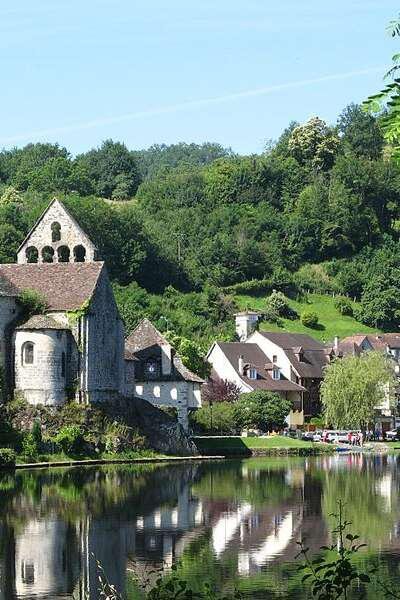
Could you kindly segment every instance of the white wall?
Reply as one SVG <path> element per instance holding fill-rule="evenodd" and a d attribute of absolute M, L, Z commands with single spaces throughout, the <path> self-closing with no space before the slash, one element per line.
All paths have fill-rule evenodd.
<path fill-rule="evenodd" d="M 252 391 L 252 388 L 244 383 L 219 346 L 216 342 L 208 353 L 207 361 L 212 365 L 213 369 L 220 379 L 229 381 L 236 384 L 240 388 L 242 392 L 248 392 Z"/>
<path fill-rule="evenodd" d="M 177 408 L 179 401 L 191 408 L 197 408 L 201 407 L 201 384 L 190 382 L 164 382 L 153 381 L 149 382 L 136 382 L 134 387 L 135 391 L 135 396 L 146 400 L 156 406 L 164 406 Z"/>
<path fill-rule="evenodd" d="M 277 356 L 277 360 L 276 364 L 285 378 L 292 381 L 295 381 L 291 364 L 283 349 L 263 336 L 256 330 L 247 340 L 248 343 L 256 343 L 272 362 L 274 354 Z"/>
<path fill-rule="evenodd" d="M 68 366 L 67 361 L 68 355 L 67 350 L 68 332 L 52 330 L 36 331 L 24 331 L 15 332 L 15 390 L 23 393 L 27 401 L 32 404 L 59 405 L 65 401 L 65 392 Z M 23 364 L 23 345 L 31 341 L 34 345 L 34 359 L 33 364 Z M 66 367 L 65 376 L 62 375 L 62 355 L 64 351 L 66 359 Z"/>

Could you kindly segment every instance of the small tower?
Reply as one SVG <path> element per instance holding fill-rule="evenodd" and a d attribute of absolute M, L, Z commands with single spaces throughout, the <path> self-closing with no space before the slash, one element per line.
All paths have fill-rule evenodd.
<path fill-rule="evenodd" d="M 247 339 L 256 328 L 260 316 L 258 312 L 250 311 L 244 311 L 235 314 L 235 329 L 241 343 L 247 340 Z"/>

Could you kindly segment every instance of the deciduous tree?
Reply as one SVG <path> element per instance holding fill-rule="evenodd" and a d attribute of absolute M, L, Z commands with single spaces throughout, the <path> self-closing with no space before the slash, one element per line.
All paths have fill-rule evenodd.
<path fill-rule="evenodd" d="M 381 352 L 371 351 L 358 356 L 349 356 L 336 360 L 327 367 L 321 389 L 321 396 L 326 422 L 338 428 L 366 429 L 373 420 L 375 410 L 387 400 L 392 404 L 394 399 L 394 390 L 396 383 L 393 367 L 390 363 L 390 359 Z"/>

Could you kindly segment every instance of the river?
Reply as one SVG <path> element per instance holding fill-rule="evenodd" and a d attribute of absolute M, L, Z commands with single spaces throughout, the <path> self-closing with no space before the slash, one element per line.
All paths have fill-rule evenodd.
<path fill-rule="evenodd" d="M 313 554 L 330 541 L 338 498 L 344 502 L 346 517 L 352 522 L 351 529 L 368 545 L 360 552 L 358 560 L 366 568 L 379 561 L 380 577 L 399 586 L 400 528 L 399 470 L 400 456 L 366 456 L 359 454 L 303 458 L 261 458 L 160 465 L 117 466 L 21 471 L 0 474 L 0 600 L 21 598 L 82 599 L 98 597 L 98 577 L 96 560 L 100 561 L 108 578 L 127 599 L 140 598 L 133 574 L 142 582 L 156 578 L 159 572 L 168 573 L 174 561 L 179 563 L 179 573 L 195 588 L 208 582 L 217 588 L 229 591 L 236 587 L 248 598 L 308 598 L 297 570 L 298 541 L 305 541 Z M 374 588 L 367 596 L 375 599 L 382 597 Z"/>

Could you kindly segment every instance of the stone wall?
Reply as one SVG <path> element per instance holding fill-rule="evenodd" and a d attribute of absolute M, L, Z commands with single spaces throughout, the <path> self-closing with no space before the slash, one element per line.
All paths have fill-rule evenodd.
<path fill-rule="evenodd" d="M 15 391 L 22 394 L 30 404 L 59 405 L 65 402 L 68 396 L 73 394 L 72 388 L 76 379 L 76 372 L 72 370 L 76 362 L 76 356 L 77 352 L 76 345 L 69 331 L 63 330 L 42 330 L 30 331 L 22 330 L 16 332 L 14 337 L 15 351 Z M 27 343 L 33 343 L 33 363 L 28 365 L 24 359 L 24 349 Z"/>
<path fill-rule="evenodd" d="M 96 248 L 89 238 L 65 209 L 59 201 L 55 200 L 34 229 L 31 234 L 18 251 L 17 261 L 20 265 L 29 262 L 82 262 L 82 254 L 84 249 L 84 260 L 87 262 L 96 260 Z M 34 252 L 35 248 L 37 252 L 37 261 L 28 260 L 28 255 Z M 53 253 L 53 260 L 44 260 L 44 255 Z M 65 260 L 68 254 L 70 260 Z"/>
<path fill-rule="evenodd" d="M 92 402 L 99 402 L 110 399 L 113 394 L 117 395 L 124 392 L 125 386 L 124 349 L 124 327 L 117 308 L 107 273 L 104 269 L 99 280 L 89 308 L 86 315 L 81 318 L 81 334 L 80 345 L 82 353 L 81 378 L 81 389 L 85 397 L 85 401 Z"/>

